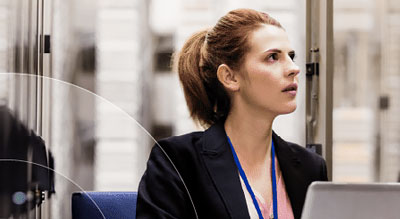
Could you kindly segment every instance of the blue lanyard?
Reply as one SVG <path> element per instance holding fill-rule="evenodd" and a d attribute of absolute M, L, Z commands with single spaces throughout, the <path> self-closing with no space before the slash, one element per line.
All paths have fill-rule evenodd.
<path fill-rule="evenodd" d="M 229 136 L 227 136 L 229 144 L 231 148 L 234 158 L 236 164 L 239 171 L 240 175 L 244 182 L 248 191 L 249 192 L 260 219 L 264 219 L 261 212 L 260 208 L 256 199 L 253 191 L 242 168 L 236 153 L 234 149 L 230 139 Z M 273 203 L 273 211 L 274 219 L 278 219 L 277 204 L 277 191 L 276 184 L 275 163 L 275 152 L 273 140 L 271 146 L 271 150 L 272 176 L 272 183 Z"/>

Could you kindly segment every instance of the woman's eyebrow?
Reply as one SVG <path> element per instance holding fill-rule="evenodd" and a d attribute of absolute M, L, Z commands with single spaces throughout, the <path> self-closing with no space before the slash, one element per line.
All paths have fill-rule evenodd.
<path fill-rule="evenodd" d="M 267 50 L 263 53 L 272 53 L 270 52 L 278 53 L 282 53 L 282 50 L 275 48 Z M 296 52 L 293 50 L 291 50 L 287 53 L 289 54 L 293 54 Z"/>
<path fill-rule="evenodd" d="M 277 53 L 281 53 L 283 52 L 279 49 L 273 48 L 274 49 L 270 49 L 266 51 L 265 52 L 265 53 L 269 53 L 273 52 Z"/>

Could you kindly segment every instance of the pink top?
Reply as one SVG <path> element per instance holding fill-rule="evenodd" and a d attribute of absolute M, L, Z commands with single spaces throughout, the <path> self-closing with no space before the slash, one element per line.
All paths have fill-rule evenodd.
<path fill-rule="evenodd" d="M 284 181 L 281 174 L 277 182 L 277 190 L 278 212 L 278 219 L 294 219 L 293 213 L 290 201 L 286 193 Z M 252 188 L 257 200 L 264 219 L 269 219 L 271 215 L 273 215 L 272 203 L 268 206 L 266 202 L 262 196 L 252 187 Z M 242 189 L 244 192 L 249 213 L 251 219 L 259 219 L 258 215 L 252 199 L 243 181 L 239 175 L 242 185 Z M 275 162 L 278 163 L 277 159 L 275 157 Z"/>

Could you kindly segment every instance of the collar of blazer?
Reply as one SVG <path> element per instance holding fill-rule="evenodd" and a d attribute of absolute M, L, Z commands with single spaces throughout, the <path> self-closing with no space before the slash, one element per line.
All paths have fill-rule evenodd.
<path fill-rule="evenodd" d="M 229 146 L 224 128 L 223 123 L 217 123 L 205 131 L 204 135 L 204 139 L 202 147 L 202 155 L 209 174 L 213 182 L 226 206 L 227 210 L 233 219 L 248 219 L 249 217 L 248 211 L 245 198 L 240 182 L 239 174 L 230 149 Z M 298 174 L 297 168 L 301 165 L 300 159 L 296 156 L 296 152 L 282 139 L 277 134 L 273 132 L 273 137 L 276 153 L 281 171 L 285 182 L 285 186 L 292 206 L 296 205 L 298 197 L 295 193 L 297 188 L 296 177 Z"/>

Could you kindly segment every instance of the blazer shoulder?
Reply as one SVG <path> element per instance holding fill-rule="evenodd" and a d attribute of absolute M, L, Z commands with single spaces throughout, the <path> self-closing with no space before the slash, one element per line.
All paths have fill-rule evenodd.
<path fill-rule="evenodd" d="M 156 144 L 157 145 L 158 144 L 168 150 L 179 151 L 189 150 L 193 149 L 194 145 L 195 145 L 200 141 L 202 137 L 204 132 L 200 131 L 196 132 L 192 132 L 187 134 L 177 136 L 173 136 L 159 140 Z"/>
<path fill-rule="evenodd" d="M 137 218 L 194 218 L 195 211 L 192 210 L 191 194 L 193 194 L 191 189 L 190 172 L 196 164 L 192 156 L 196 156 L 192 144 L 198 140 L 201 136 L 201 131 L 180 136 L 175 136 L 159 140 L 152 148 L 147 164 L 146 170 L 140 182 L 138 190 L 137 213 Z"/>
<path fill-rule="evenodd" d="M 286 147 L 287 145 L 289 150 L 294 155 L 300 158 L 303 158 L 307 160 L 320 162 L 321 160 L 324 161 L 323 157 L 296 143 L 290 142 L 285 140 L 276 133 L 274 132 L 273 131 L 274 141 L 276 140 L 279 145 L 284 146 L 284 148 L 288 148 Z"/>
<path fill-rule="evenodd" d="M 193 132 L 186 134 L 177 136 L 173 136 L 166 138 L 160 140 L 155 143 L 152 149 L 150 156 L 163 154 L 168 156 L 168 157 L 176 162 L 179 161 L 185 161 L 189 160 L 194 157 L 197 153 L 196 147 L 201 141 L 204 132 L 198 131 L 200 132 Z"/>
<path fill-rule="evenodd" d="M 287 143 L 294 151 L 300 155 L 303 155 L 308 157 L 312 157 L 316 159 L 322 159 L 324 158 L 320 155 L 310 150 L 303 146 L 300 146 L 299 144 L 291 142 L 287 142 Z"/>
<path fill-rule="evenodd" d="M 291 142 L 287 142 L 287 143 L 292 150 L 300 157 L 301 157 L 310 161 L 313 161 L 317 163 L 325 162 L 324 158 L 320 155 L 298 144 Z"/>
<path fill-rule="evenodd" d="M 324 158 L 318 154 L 307 149 L 295 143 L 289 142 L 287 142 L 289 146 L 301 159 L 306 166 L 306 167 L 309 171 L 314 170 L 316 175 L 318 175 L 317 181 L 328 181 L 328 175 L 326 163 Z"/>

